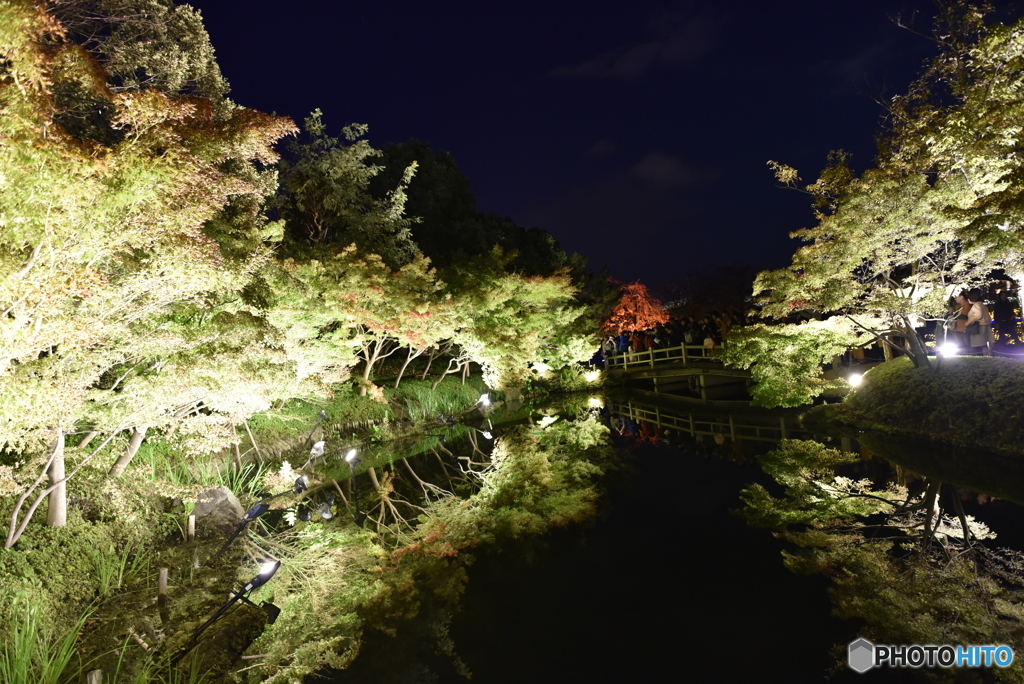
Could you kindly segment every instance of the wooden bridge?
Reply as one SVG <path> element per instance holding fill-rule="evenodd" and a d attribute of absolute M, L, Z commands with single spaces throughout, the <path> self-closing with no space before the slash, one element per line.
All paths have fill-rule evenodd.
<path fill-rule="evenodd" d="M 670 364 L 680 364 L 685 367 L 696 363 L 716 363 L 722 367 L 721 360 L 713 356 L 713 350 L 707 348 L 702 345 L 688 345 L 684 344 L 677 347 L 655 349 L 636 352 L 627 352 L 608 357 L 606 361 L 606 369 L 611 370 L 622 370 L 629 371 L 655 367 L 659 365 Z"/>
<path fill-rule="evenodd" d="M 753 409 L 744 405 L 728 406 L 739 402 L 717 402 L 711 412 L 705 407 L 687 407 L 684 399 L 675 399 L 662 394 L 645 401 L 641 393 L 633 393 L 635 397 L 609 402 L 610 413 L 629 418 L 639 423 L 647 423 L 688 434 L 696 438 L 710 436 L 716 440 L 777 442 L 782 439 L 806 439 L 811 434 L 799 426 L 798 411 L 791 409 Z"/>
<path fill-rule="evenodd" d="M 685 345 L 620 354 L 606 358 L 606 369 L 611 375 L 637 380 L 652 380 L 654 392 L 667 392 L 680 391 L 705 401 L 724 398 L 749 398 L 747 390 L 751 376 L 749 371 L 725 367 L 720 357 L 716 356 L 712 350 L 700 345 Z"/>

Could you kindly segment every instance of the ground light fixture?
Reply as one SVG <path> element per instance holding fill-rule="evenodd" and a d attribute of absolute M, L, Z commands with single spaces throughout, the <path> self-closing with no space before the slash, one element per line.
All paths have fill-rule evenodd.
<path fill-rule="evenodd" d="M 863 376 L 858 373 L 853 373 L 848 376 L 847 380 L 850 386 L 855 388 L 861 385 L 863 381 Z"/>
<path fill-rule="evenodd" d="M 939 347 L 939 351 L 943 358 L 948 358 L 957 355 L 959 348 L 957 344 L 952 342 L 945 342 Z"/>
<path fill-rule="evenodd" d="M 587 371 L 583 374 L 586 381 L 591 382 L 595 382 L 599 379 L 600 375 L 600 371 L 596 370 Z"/>
<path fill-rule="evenodd" d="M 271 506 L 269 502 L 273 499 L 291 493 L 300 494 L 308 489 L 308 478 L 305 476 L 301 476 L 295 480 L 293 486 L 289 489 L 268 497 L 258 502 L 247 510 L 235 531 L 232 533 L 218 552 L 215 557 L 219 558 L 230 545 L 242 532 L 249 523 L 255 520 L 270 510 Z"/>
<path fill-rule="evenodd" d="M 236 602 L 241 601 L 264 610 L 268 617 L 268 623 L 272 624 L 281 611 L 278 607 L 270 603 L 264 602 L 262 606 L 257 606 L 244 595 L 262 586 L 273 578 L 281 565 L 281 561 L 274 559 L 268 559 L 262 563 L 258 574 L 249 581 L 242 589 L 237 592 L 202 625 L 195 631 L 186 648 L 174 661 L 177 662 L 195 645 L 203 632 L 226 613 Z"/>
<path fill-rule="evenodd" d="M 487 407 L 491 405 L 491 401 L 488 393 L 483 393 L 478 401 L 479 404 L 484 407 Z"/>

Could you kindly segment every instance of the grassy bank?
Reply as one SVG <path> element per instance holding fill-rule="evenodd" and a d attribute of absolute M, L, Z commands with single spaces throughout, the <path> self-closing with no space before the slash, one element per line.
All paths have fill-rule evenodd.
<path fill-rule="evenodd" d="M 215 454 L 187 453 L 174 438 L 152 432 L 123 478 L 108 479 L 106 469 L 126 443 L 114 443 L 70 481 L 68 526 L 48 528 L 39 513 L 15 549 L 0 549 L 0 679 L 6 682 L 78 681 L 86 670 L 101 668 L 107 681 L 189 681 L 189 676 L 170 666 L 169 658 L 201 621 L 223 603 L 226 590 L 252 577 L 261 547 L 284 561 L 278 576 L 252 598 L 275 600 L 285 611 L 254 648 L 266 655 L 233 681 L 294 681 L 325 666 L 342 667 L 357 655 L 363 629 L 396 629 L 430 594 L 454 602 L 465 583 L 466 548 L 521 534 L 539 534 L 549 527 L 583 519 L 592 513 L 605 430 L 596 424 L 559 421 L 552 428 L 508 427 L 499 442 L 468 425 L 438 426 L 436 416 L 458 414 L 473 406 L 486 389 L 476 377 L 464 383 L 452 376 L 432 390 L 430 381 L 409 380 L 367 398 L 349 392 L 326 399 L 293 399 L 247 421 L 256 444 L 290 441 L 300 445 L 263 463 L 249 462 L 253 449 L 245 426 L 238 426 L 239 449 Z M 184 526 L 196 493 L 203 487 L 220 483 L 233 489 L 247 508 L 265 491 L 279 492 L 291 482 L 277 481 L 284 457 L 299 467 L 310 449 L 302 444 L 322 409 L 327 415 L 329 450 L 358 441 L 363 461 L 355 482 L 368 517 L 365 530 L 356 526 L 340 500 L 334 520 L 290 521 L 284 508 L 267 515 L 268 526 L 252 525 L 220 563 L 211 560 L 224 539 L 184 540 Z M 315 467 L 314 488 L 327 489 L 350 474 L 346 463 L 335 459 Z M 154 600 L 160 568 L 170 568 L 169 615 L 163 615 Z M 453 443 L 463 434 L 474 442 L 453 454 Z M 0 500 L 0 516 L 11 517 L 11 499 Z M 277 502 L 294 514 L 297 502 L 282 498 Z M 82 457 L 79 449 L 68 451 L 69 466 Z M 369 426 L 352 433 L 338 428 L 359 423 Z M 410 433 L 404 440 L 390 440 L 400 432 Z M 374 467 L 373 484 L 364 472 Z"/>
<path fill-rule="evenodd" d="M 965 446 L 980 446 L 999 450 L 1024 451 L 1024 422 L 1020 419 L 1024 406 L 1024 365 L 1015 360 L 993 357 L 956 357 L 943 360 L 931 369 L 914 368 L 909 359 L 902 357 L 874 368 L 865 374 L 861 386 L 850 392 L 843 404 L 817 407 L 806 413 L 806 424 L 823 423 L 852 425 L 862 430 L 875 430 L 897 434 L 922 437 Z"/>

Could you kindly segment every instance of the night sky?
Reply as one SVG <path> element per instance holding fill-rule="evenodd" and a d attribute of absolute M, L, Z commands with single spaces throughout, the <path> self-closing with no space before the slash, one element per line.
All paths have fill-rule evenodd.
<path fill-rule="evenodd" d="M 321 108 L 332 136 L 348 123 L 368 123 L 370 143 L 376 147 L 417 138 L 452 153 L 473 187 L 479 208 L 552 232 L 566 250 L 584 253 L 594 269 L 609 264 L 615 277 L 659 287 L 706 268 L 737 263 L 772 269 L 785 265 L 797 245 L 787 233 L 813 223 L 807 195 L 777 188 L 766 163 L 769 158 L 796 166 L 806 181 L 814 181 L 830 149 L 846 149 L 858 171 L 870 166 L 885 110 L 877 101 L 903 92 L 933 50 L 931 43 L 890 20 L 900 14 L 922 32 L 931 27 L 926 0 L 859 0 L 855 3 L 787 2 L 519 1 L 512 3 L 338 2 L 334 0 L 248 0 L 244 7 L 221 0 L 197 0 L 236 103 L 302 120 L 313 108 Z M 1001 16 L 1016 16 L 1019 3 L 1002 3 Z"/>

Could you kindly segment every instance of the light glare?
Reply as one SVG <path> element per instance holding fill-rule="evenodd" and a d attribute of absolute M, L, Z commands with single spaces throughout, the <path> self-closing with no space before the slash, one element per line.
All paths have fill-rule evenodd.
<path fill-rule="evenodd" d="M 848 376 L 848 381 L 851 387 L 857 387 L 861 385 L 863 381 L 863 377 L 860 373 L 855 373 Z"/>

